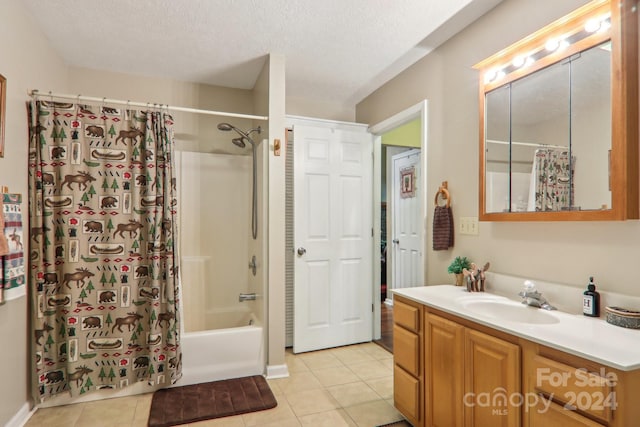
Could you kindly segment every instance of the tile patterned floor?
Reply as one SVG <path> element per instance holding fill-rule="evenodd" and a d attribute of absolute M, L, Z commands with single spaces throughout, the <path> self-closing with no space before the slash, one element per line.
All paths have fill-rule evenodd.
<path fill-rule="evenodd" d="M 291 377 L 269 380 L 269 384 L 278 402 L 278 406 L 274 409 L 195 423 L 187 425 L 194 427 L 298 427 L 302 426 L 325 427 L 372 427 L 401 420 L 402 416 L 393 408 L 393 355 L 374 343 L 356 345 L 295 355 L 288 350 L 285 356 Z M 37 410 L 25 427 L 146 427 L 152 394 L 141 395 Z"/>

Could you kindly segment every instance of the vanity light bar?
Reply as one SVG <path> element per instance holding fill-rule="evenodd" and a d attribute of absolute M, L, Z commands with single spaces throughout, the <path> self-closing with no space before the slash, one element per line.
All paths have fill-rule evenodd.
<path fill-rule="evenodd" d="M 474 68 L 480 71 L 480 80 L 486 92 L 506 83 L 516 80 L 532 71 L 538 70 L 569 57 L 585 49 L 585 47 L 603 43 L 612 38 L 612 0 L 594 0 L 570 14 L 554 22 L 475 65 Z"/>
<path fill-rule="evenodd" d="M 555 52 L 560 52 L 597 32 L 603 33 L 608 32 L 611 26 L 610 12 L 597 18 L 590 19 L 574 33 L 569 33 L 562 36 L 548 39 L 543 46 L 539 46 L 530 53 L 516 55 L 510 62 L 489 71 L 484 74 L 484 83 L 487 84 L 497 82 L 503 79 L 508 75 L 516 70 L 532 66 L 536 62 Z"/>

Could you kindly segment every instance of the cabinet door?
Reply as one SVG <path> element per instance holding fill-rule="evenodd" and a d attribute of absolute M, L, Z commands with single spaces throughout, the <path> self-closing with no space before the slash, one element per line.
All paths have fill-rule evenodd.
<path fill-rule="evenodd" d="M 394 406 L 415 426 L 421 425 L 420 402 L 421 395 L 420 388 L 420 381 L 416 378 L 405 371 L 397 365 L 394 366 Z"/>
<path fill-rule="evenodd" d="M 511 402 L 518 403 L 521 389 L 520 382 L 520 350 L 519 346 L 474 330 L 465 329 L 465 387 L 466 393 L 464 397 L 465 425 L 470 426 L 487 426 L 520 427 L 520 406 L 513 406 Z"/>
<path fill-rule="evenodd" d="M 464 369 L 464 326 L 427 312 L 425 316 L 425 413 L 426 425 L 430 427 L 462 427 L 464 411 L 463 405 Z"/>
<path fill-rule="evenodd" d="M 408 331 L 397 325 L 393 326 L 394 363 L 416 377 L 420 377 L 420 355 L 419 336 L 416 334 Z"/>
<path fill-rule="evenodd" d="M 543 404 L 539 402 L 537 406 L 529 409 L 529 427 L 602 427 L 603 425 L 595 422 L 564 408 L 563 406 L 547 401 L 548 408 Z"/>

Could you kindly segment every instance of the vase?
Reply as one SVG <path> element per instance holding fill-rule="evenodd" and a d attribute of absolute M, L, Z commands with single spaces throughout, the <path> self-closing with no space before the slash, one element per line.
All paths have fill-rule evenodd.
<path fill-rule="evenodd" d="M 462 273 L 455 273 L 455 285 L 458 286 L 462 286 L 464 282 L 464 274 Z"/>

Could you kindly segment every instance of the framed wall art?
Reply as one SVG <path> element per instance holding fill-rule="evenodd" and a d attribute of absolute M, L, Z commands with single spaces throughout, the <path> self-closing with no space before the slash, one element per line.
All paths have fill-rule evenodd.
<path fill-rule="evenodd" d="M 400 170 L 401 192 L 401 198 L 408 198 L 415 197 L 415 166 L 410 166 Z"/>

